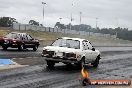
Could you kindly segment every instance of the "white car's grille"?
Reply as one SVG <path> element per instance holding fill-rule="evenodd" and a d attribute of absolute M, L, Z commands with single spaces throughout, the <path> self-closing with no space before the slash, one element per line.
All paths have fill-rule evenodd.
<path fill-rule="evenodd" d="M 72 53 L 58 52 L 51 51 L 43 50 L 43 55 L 47 57 L 59 58 L 66 59 L 75 59 L 76 58 L 76 54 Z"/>
<path fill-rule="evenodd" d="M 72 58 L 70 57 L 75 58 L 76 58 L 76 54 L 72 53 L 63 53 L 64 57 L 67 58 Z"/>

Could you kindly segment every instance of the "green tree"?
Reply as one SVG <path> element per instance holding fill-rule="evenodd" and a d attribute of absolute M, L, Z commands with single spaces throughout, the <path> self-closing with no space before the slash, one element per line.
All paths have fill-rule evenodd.
<path fill-rule="evenodd" d="M 65 25 L 60 23 L 61 22 L 57 22 L 55 25 L 55 27 L 62 29 L 66 29 L 66 26 Z"/>
<path fill-rule="evenodd" d="M 18 23 L 15 18 L 7 17 L 0 17 L 0 26 L 3 27 L 10 27 L 14 24 L 12 23 Z"/>
<path fill-rule="evenodd" d="M 30 25 L 34 25 L 39 26 L 39 22 L 38 22 L 34 20 L 30 20 L 29 23 Z"/>
<path fill-rule="evenodd" d="M 43 24 L 38 24 L 42 27 L 43 27 Z"/>

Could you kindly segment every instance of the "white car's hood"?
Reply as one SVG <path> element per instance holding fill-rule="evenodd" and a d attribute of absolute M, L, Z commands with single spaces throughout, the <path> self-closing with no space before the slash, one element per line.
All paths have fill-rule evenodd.
<path fill-rule="evenodd" d="M 42 49 L 45 50 L 45 49 L 49 51 L 62 52 L 71 53 L 75 53 L 76 51 L 76 53 L 80 51 L 80 49 L 69 48 L 65 47 L 52 46 L 47 46 Z"/>

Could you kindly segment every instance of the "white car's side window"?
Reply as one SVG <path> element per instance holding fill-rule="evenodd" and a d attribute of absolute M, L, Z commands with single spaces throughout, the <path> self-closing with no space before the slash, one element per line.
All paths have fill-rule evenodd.
<path fill-rule="evenodd" d="M 87 49 L 89 49 L 89 44 L 90 43 L 86 42 Z"/>
<path fill-rule="evenodd" d="M 85 50 L 85 43 L 83 41 L 82 44 L 83 50 Z"/>
<path fill-rule="evenodd" d="M 89 49 L 90 49 L 94 48 L 93 47 L 90 42 L 88 43 Z"/>
<path fill-rule="evenodd" d="M 87 44 L 87 42 L 83 41 L 83 50 L 88 50 L 89 48 Z"/>
<path fill-rule="evenodd" d="M 90 42 L 86 41 L 83 41 L 83 50 L 87 50 L 90 49 L 90 51 L 93 47 Z"/>

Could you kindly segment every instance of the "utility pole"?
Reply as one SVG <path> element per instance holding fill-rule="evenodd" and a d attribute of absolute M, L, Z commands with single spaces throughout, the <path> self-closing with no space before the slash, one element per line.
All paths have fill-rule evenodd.
<path fill-rule="evenodd" d="M 44 6 L 47 4 L 44 2 L 42 2 L 43 8 L 43 26 L 44 24 L 44 12 L 45 14 Z"/>
<path fill-rule="evenodd" d="M 98 26 L 98 18 L 96 18 L 96 30 Z"/>
<path fill-rule="evenodd" d="M 117 31 L 115 35 L 116 37 L 117 39 Z"/>

